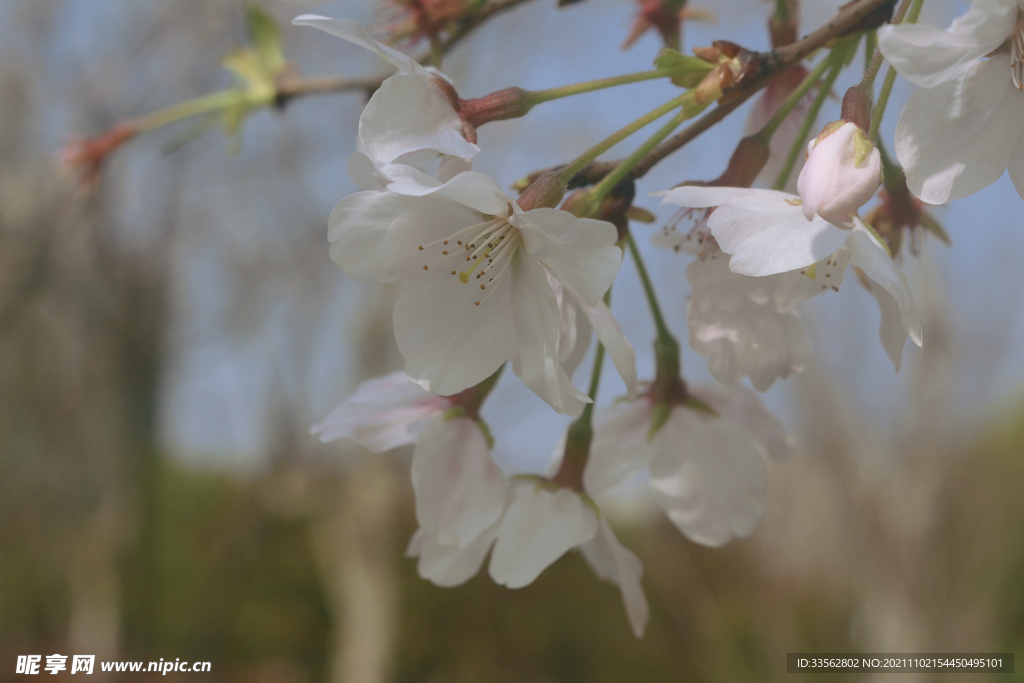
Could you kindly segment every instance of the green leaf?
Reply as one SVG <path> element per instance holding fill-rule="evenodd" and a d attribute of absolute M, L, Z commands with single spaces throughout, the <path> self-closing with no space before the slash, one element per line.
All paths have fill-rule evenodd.
<path fill-rule="evenodd" d="M 670 48 L 662 48 L 654 61 L 654 66 L 659 69 L 666 68 L 678 69 L 679 73 L 671 78 L 672 83 L 682 88 L 692 88 L 699 84 L 706 74 L 714 68 L 712 64 L 694 56 L 688 56 Z"/>
<path fill-rule="evenodd" d="M 257 6 L 249 5 L 246 10 L 248 28 L 253 47 L 263 63 L 266 72 L 276 75 L 285 65 L 285 61 L 282 50 L 282 40 L 280 31 L 273 19 Z"/>

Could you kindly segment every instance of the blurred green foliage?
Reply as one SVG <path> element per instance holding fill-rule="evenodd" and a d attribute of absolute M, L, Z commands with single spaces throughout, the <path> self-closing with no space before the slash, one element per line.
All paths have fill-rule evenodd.
<path fill-rule="evenodd" d="M 398 544 L 393 553 L 400 580 L 393 680 L 403 683 L 454 681 L 620 682 L 785 680 L 785 653 L 793 651 L 860 651 L 850 624 L 858 598 L 853 589 L 837 592 L 834 581 L 797 581 L 783 573 L 766 571 L 759 546 L 747 540 L 716 550 L 690 545 L 667 523 L 622 531 L 623 540 L 644 559 L 652 617 L 646 636 L 638 641 L 631 636 L 616 587 L 598 581 L 576 552 L 559 561 L 530 586 L 514 592 L 495 585 L 484 572 L 458 589 L 441 589 L 421 580 Z M 160 463 L 153 466 L 137 542 L 123 561 L 124 658 L 145 660 L 179 657 L 213 661 L 213 673 L 203 680 L 323 681 L 330 668 L 331 614 L 310 548 L 308 522 L 301 517 L 284 519 L 261 504 L 256 483 Z M 1024 495 L 1024 418 L 992 429 L 971 452 L 946 465 L 938 522 L 927 540 L 929 570 L 916 583 L 932 619 L 949 619 L 951 606 L 967 604 L 988 615 L 995 630 L 992 650 L 1024 652 Z M 7 517 L 0 532 L 0 634 L 5 660 L 27 651 L 62 651 L 68 606 L 62 579 L 38 557 L 39 540 L 23 536 L 17 519 Z M 407 503 L 401 507 L 401 542 L 413 531 L 412 511 Z M 804 674 L 801 681 L 852 681 L 846 674 Z"/>

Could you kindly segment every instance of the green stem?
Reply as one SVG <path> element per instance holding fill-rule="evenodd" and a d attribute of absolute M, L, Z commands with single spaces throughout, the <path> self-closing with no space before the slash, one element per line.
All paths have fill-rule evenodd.
<path fill-rule="evenodd" d="M 624 179 L 645 156 L 666 138 L 682 123 L 696 113 L 690 114 L 685 110 L 675 116 L 602 179 L 589 193 L 589 200 L 597 207 L 605 196 L 615 188 L 618 183 Z"/>
<path fill-rule="evenodd" d="M 820 79 L 831 63 L 827 58 L 821 60 L 790 95 L 777 112 L 757 134 L 767 143 L 784 120 L 806 94 Z"/>
<path fill-rule="evenodd" d="M 652 283 L 638 248 L 631 232 L 627 230 L 626 234 L 627 242 L 648 301 L 656 328 L 659 342 L 668 341 L 676 343 L 664 320 Z"/>
<path fill-rule="evenodd" d="M 681 75 L 685 74 L 696 73 L 695 69 L 687 64 L 682 66 L 668 67 L 579 83 L 543 90 L 530 92 L 528 98 L 531 106 L 536 104 L 574 95 L 595 91 L 616 86 Z M 708 64 L 707 72 L 711 70 L 712 65 Z"/>
<path fill-rule="evenodd" d="M 578 421 L 589 424 L 591 421 L 600 382 L 601 373 L 605 354 L 605 348 L 599 341 L 597 345 L 588 394 L 593 402 L 586 404 Z"/>
<path fill-rule="evenodd" d="M 561 465 L 552 480 L 561 486 L 583 493 L 583 475 L 588 460 L 593 433 L 592 418 L 600 381 L 605 353 L 605 347 L 598 341 L 593 364 L 588 394 L 592 401 L 586 404 L 581 414 L 569 427 Z M 611 288 L 604 295 L 604 302 L 610 305 L 611 297 Z"/>
<path fill-rule="evenodd" d="M 890 66 L 888 70 L 881 89 L 879 93 L 878 100 L 872 114 L 871 124 L 868 133 L 869 139 L 877 141 L 878 139 L 880 124 L 892 90 L 896 75 L 895 69 Z"/>
<path fill-rule="evenodd" d="M 684 105 L 688 99 L 693 99 L 692 92 L 687 92 L 673 99 L 634 121 L 594 146 L 561 169 L 559 175 L 567 182 L 595 159 L 613 146 L 647 125 L 675 109 Z"/>
<path fill-rule="evenodd" d="M 890 65 L 880 91 L 876 105 L 872 113 L 872 118 L 868 135 L 871 140 L 878 140 L 879 128 L 897 75 L 895 69 Z M 916 23 L 923 5 L 923 0 L 912 0 L 908 12 L 905 3 L 900 9 L 906 11 L 902 23 Z M 877 56 L 881 57 L 880 51 Z"/>
<path fill-rule="evenodd" d="M 782 190 L 786 185 L 800 153 L 804 150 L 806 140 L 824 102 L 831 92 L 834 83 L 842 70 L 846 49 L 839 47 L 829 55 L 828 61 L 832 63 L 831 70 L 824 80 L 820 88 L 785 162 L 773 187 L 776 190 Z"/>
<path fill-rule="evenodd" d="M 227 108 L 238 104 L 244 96 L 242 92 L 236 89 L 229 89 L 176 104 L 140 117 L 132 121 L 139 133 L 146 132 L 198 115 Z"/>

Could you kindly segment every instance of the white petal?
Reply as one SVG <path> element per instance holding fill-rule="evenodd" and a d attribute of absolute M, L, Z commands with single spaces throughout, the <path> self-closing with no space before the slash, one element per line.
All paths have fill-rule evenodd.
<path fill-rule="evenodd" d="M 571 378 L 589 349 L 593 334 L 593 328 L 583 310 L 583 306 L 575 296 L 563 288 L 555 278 L 548 272 L 548 282 L 556 296 L 560 312 L 559 325 L 560 332 L 559 343 L 559 360 L 567 375 Z"/>
<path fill-rule="evenodd" d="M 609 309 L 603 302 L 599 301 L 595 307 L 581 307 L 584 313 L 589 320 L 598 339 L 605 347 L 627 389 L 627 394 L 630 399 L 635 398 L 638 379 L 636 367 L 636 356 L 635 351 L 616 320 Z"/>
<path fill-rule="evenodd" d="M 442 544 L 421 529 L 411 538 L 407 556 L 420 557 L 417 568 L 420 576 L 442 587 L 452 587 L 460 585 L 477 574 L 497 534 L 500 524 L 496 522 L 463 548 Z"/>
<path fill-rule="evenodd" d="M 328 239 L 331 243 L 330 255 L 346 275 L 354 280 L 372 282 L 397 282 L 410 278 L 422 271 L 423 267 L 441 256 L 441 247 L 430 247 L 431 243 L 442 240 L 460 228 L 480 222 L 483 216 L 457 203 L 434 197 L 408 197 L 388 192 L 366 191 L 348 196 L 336 205 L 329 219 Z"/>
<path fill-rule="evenodd" d="M 445 399 L 432 395 L 413 382 L 402 371 L 385 376 L 369 380 L 359 385 L 353 395 L 340 405 L 322 422 L 311 429 L 311 433 L 319 436 L 322 443 L 345 437 L 352 438 L 370 451 L 380 453 L 402 445 L 414 442 L 425 422 L 445 411 L 451 404 Z"/>
<path fill-rule="evenodd" d="M 999 47 L 1010 34 L 1016 19 L 1015 3 L 1004 0 L 976 0 L 968 12 L 954 21 L 947 30 L 920 24 L 887 25 L 878 30 L 879 50 L 901 75 L 922 88 L 932 88 L 944 82 L 956 80 L 975 62 Z"/>
<path fill-rule="evenodd" d="M 1012 88 L 1007 55 L 998 55 L 989 59 L 974 61 L 959 80 L 942 83 L 933 88 L 919 90 L 910 97 L 897 125 L 895 144 L 896 154 L 906 173 L 908 186 L 915 195 L 932 204 L 941 204 L 973 194 L 996 181 L 1007 167 L 1021 132 L 1021 122 L 1024 118 L 1024 95 Z"/>
<path fill-rule="evenodd" d="M 385 80 L 369 101 L 359 120 L 359 137 L 367 154 L 373 159 L 383 162 L 392 162 L 402 155 L 425 149 L 462 158 L 470 158 L 479 153 L 479 147 L 467 141 L 461 134 L 462 125 L 460 117 L 439 87 L 427 76 L 398 74 Z"/>
<path fill-rule="evenodd" d="M 683 186 L 666 191 L 651 193 L 655 196 L 664 195 L 660 204 L 671 204 L 691 208 L 706 208 L 719 206 L 729 200 L 741 197 L 757 197 L 769 200 L 779 200 L 794 199 L 793 195 L 773 190 L 746 188 L 719 187 Z"/>
<path fill-rule="evenodd" d="M 483 381 L 509 359 L 516 349 L 516 324 L 509 299 L 509 277 L 500 278 L 487 291 L 481 291 L 475 280 L 463 284 L 449 272 L 457 267 L 441 262 L 436 268 L 407 282 L 395 306 L 393 320 L 397 345 L 406 361 L 406 372 L 415 379 L 423 380 L 433 393 L 450 395 Z"/>
<path fill-rule="evenodd" d="M 786 199 L 751 197 L 735 198 L 720 206 L 709 217 L 708 226 L 723 251 L 732 255 L 728 266 L 736 273 L 752 276 L 763 276 L 795 270 L 806 267 L 834 253 L 846 240 L 848 233 L 819 218 L 809 222 L 804 216 L 800 206 L 791 204 Z"/>
<path fill-rule="evenodd" d="M 495 180 L 484 174 L 470 171 L 456 175 L 436 190 L 438 196 L 444 197 L 486 214 L 497 216 L 506 216 L 509 212 L 510 201 L 508 197 Z"/>
<path fill-rule="evenodd" d="M 593 538 L 597 532 L 597 516 L 576 494 L 566 489 L 550 491 L 530 483 L 516 487 L 512 501 L 504 516 L 491 559 L 489 570 L 494 581 L 510 588 L 520 588 L 533 582 L 541 572 L 570 549 L 579 546 Z"/>
<path fill-rule="evenodd" d="M 696 260 L 687 267 L 686 275 L 691 284 L 691 295 L 687 312 L 690 347 L 709 360 L 709 370 L 716 379 L 727 384 L 736 384 L 743 376 L 749 376 L 754 387 L 761 391 L 767 390 L 777 378 L 785 378 L 792 372 L 801 372 L 811 355 L 812 349 L 809 337 L 798 314 L 794 311 L 778 309 L 775 299 L 779 287 L 792 287 L 788 283 L 795 275 L 790 273 L 761 277 L 749 277 L 733 273 L 720 255 Z M 807 276 L 796 273 L 795 277 L 810 281 Z"/>
<path fill-rule="evenodd" d="M 714 409 L 720 416 L 743 427 L 754 440 L 764 446 L 768 454 L 777 461 L 792 455 L 795 446 L 793 438 L 787 434 L 778 419 L 768 411 L 755 393 L 742 386 L 727 386 L 720 384 L 709 384 L 688 388 L 691 393 Z"/>
<path fill-rule="evenodd" d="M 580 550 L 585 559 L 599 577 L 619 586 L 632 630 L 637 638 L 642 637 L 649 617 L 649 607 L 641 585 L 643 569 L 640 559 L 631 551 L 620 544 L 611 528 L 602 517 L 599 521 L 598 533 L 591 541 L 581 546 Z"/>
<path fill-rule="evenodd" d="M 445 419 L 440 416 L 426 423 L 416 443 L 411 465 L 412 482 L 415 494 L 417 520 L 420 526 L 439 543 L 463 548 L 499 519 L 504 508 L 507 480 L 492 458 L 485 438 L 476 422 L 468 418 Z"/>
<path fill-rule="evenodd" d="M 881 340 L 898 373 L 903 346 L 907 335 L 920 347 L 922 343 L 922 326 L 913 295 L 905 276 L 879 242 L 858 220 L 847 244 L 852 255 L 850 264 L 861 269 L 870 280 L 878 286 L 870 288 L 879 303 L 882 315 Z"/>
<path fill-rule="evenodd" d="M 308 14 L 299 16 L 292 20 L 292 24 L 317 28 L 373 52 L 396 67 L 400 73 L 428 75 L 428 71 L 412 58 L 396 50 L 373 39 L 362 25 L 352 19 L 333 19 L 317 15 Z"/>
<path fill-rule="evenodd" d="M 518 227 L 528 253 L 539 262 L 565 287 L 571 291 L 587 306 L 595 306 L 610 286 L 618 271 L 622 258 L 622 251 L 616 246 L 617 230 L 611 223 L 590 219 L 581 219 L 566 211 L 548 208 L 542 208 L 516 214 L 510 221 Z"/>
<path fill-rule="evenodd" d="M 734 537 L 743 537 L 751 533 L 763 514 L 763 501 L 767 486 L 767 467 L 758 449 L 743 428 L 728 420 L 711 416 L 681 407 L 675 407 L 667 423 L 654 437 L 658 453 L 651 465 L 651 486 L 656 498 L 673 523 L 692 541 L 714 547 L 724 545 Z"/>
<path fill-rule="evenodd" d="M 596 495 L 631 478 L 648 467 L 655 454 L 655 449 L 647 437 L 652 418 L 652 406 L 648 399 L 643 398 L 624 407 L 599 411 L 594 420 L 594 430 L 590 453 L 584 473 L 584 488 L 591 495 Z"/>
<path fill-rule="evenodd" d="M 547 274 L 542 266 L 520 250 L 512 259 L 510 267 L 510 300 L 515 322 L 515 337 L 506 341 L 518 342 L 520 371 L 524 383 L 558 413 L 577 417 L 590 399 L 573 385 L 558 360 L 559 312 L 555 296 L 547 282 Z"/>

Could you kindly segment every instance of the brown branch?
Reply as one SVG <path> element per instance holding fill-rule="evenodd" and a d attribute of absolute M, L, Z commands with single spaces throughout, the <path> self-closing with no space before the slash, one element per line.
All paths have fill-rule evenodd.
<path fill-rule="evenodd" d="M 727 91 L 717 107 L 671 138 L 662 143 L 641 160 L 630 175 L 633 179 L 642 177 L 656 164 L 719 122 L 786 70 L 834 39 L 884 23 L 895 4 L 894 0 L 857 0 L 846 5 L 830 22 L 797 42 L 763 53 L 752 53 L 750 61 L 754 66 L 754 71 L 739 81 L 735 87 Z M 596 183 L 618 165 L 618 160 L 591 163 L 570 184 L 571 188 Z M 534 177 L 546 171 L 540 171 L 529 176 Z"/>

